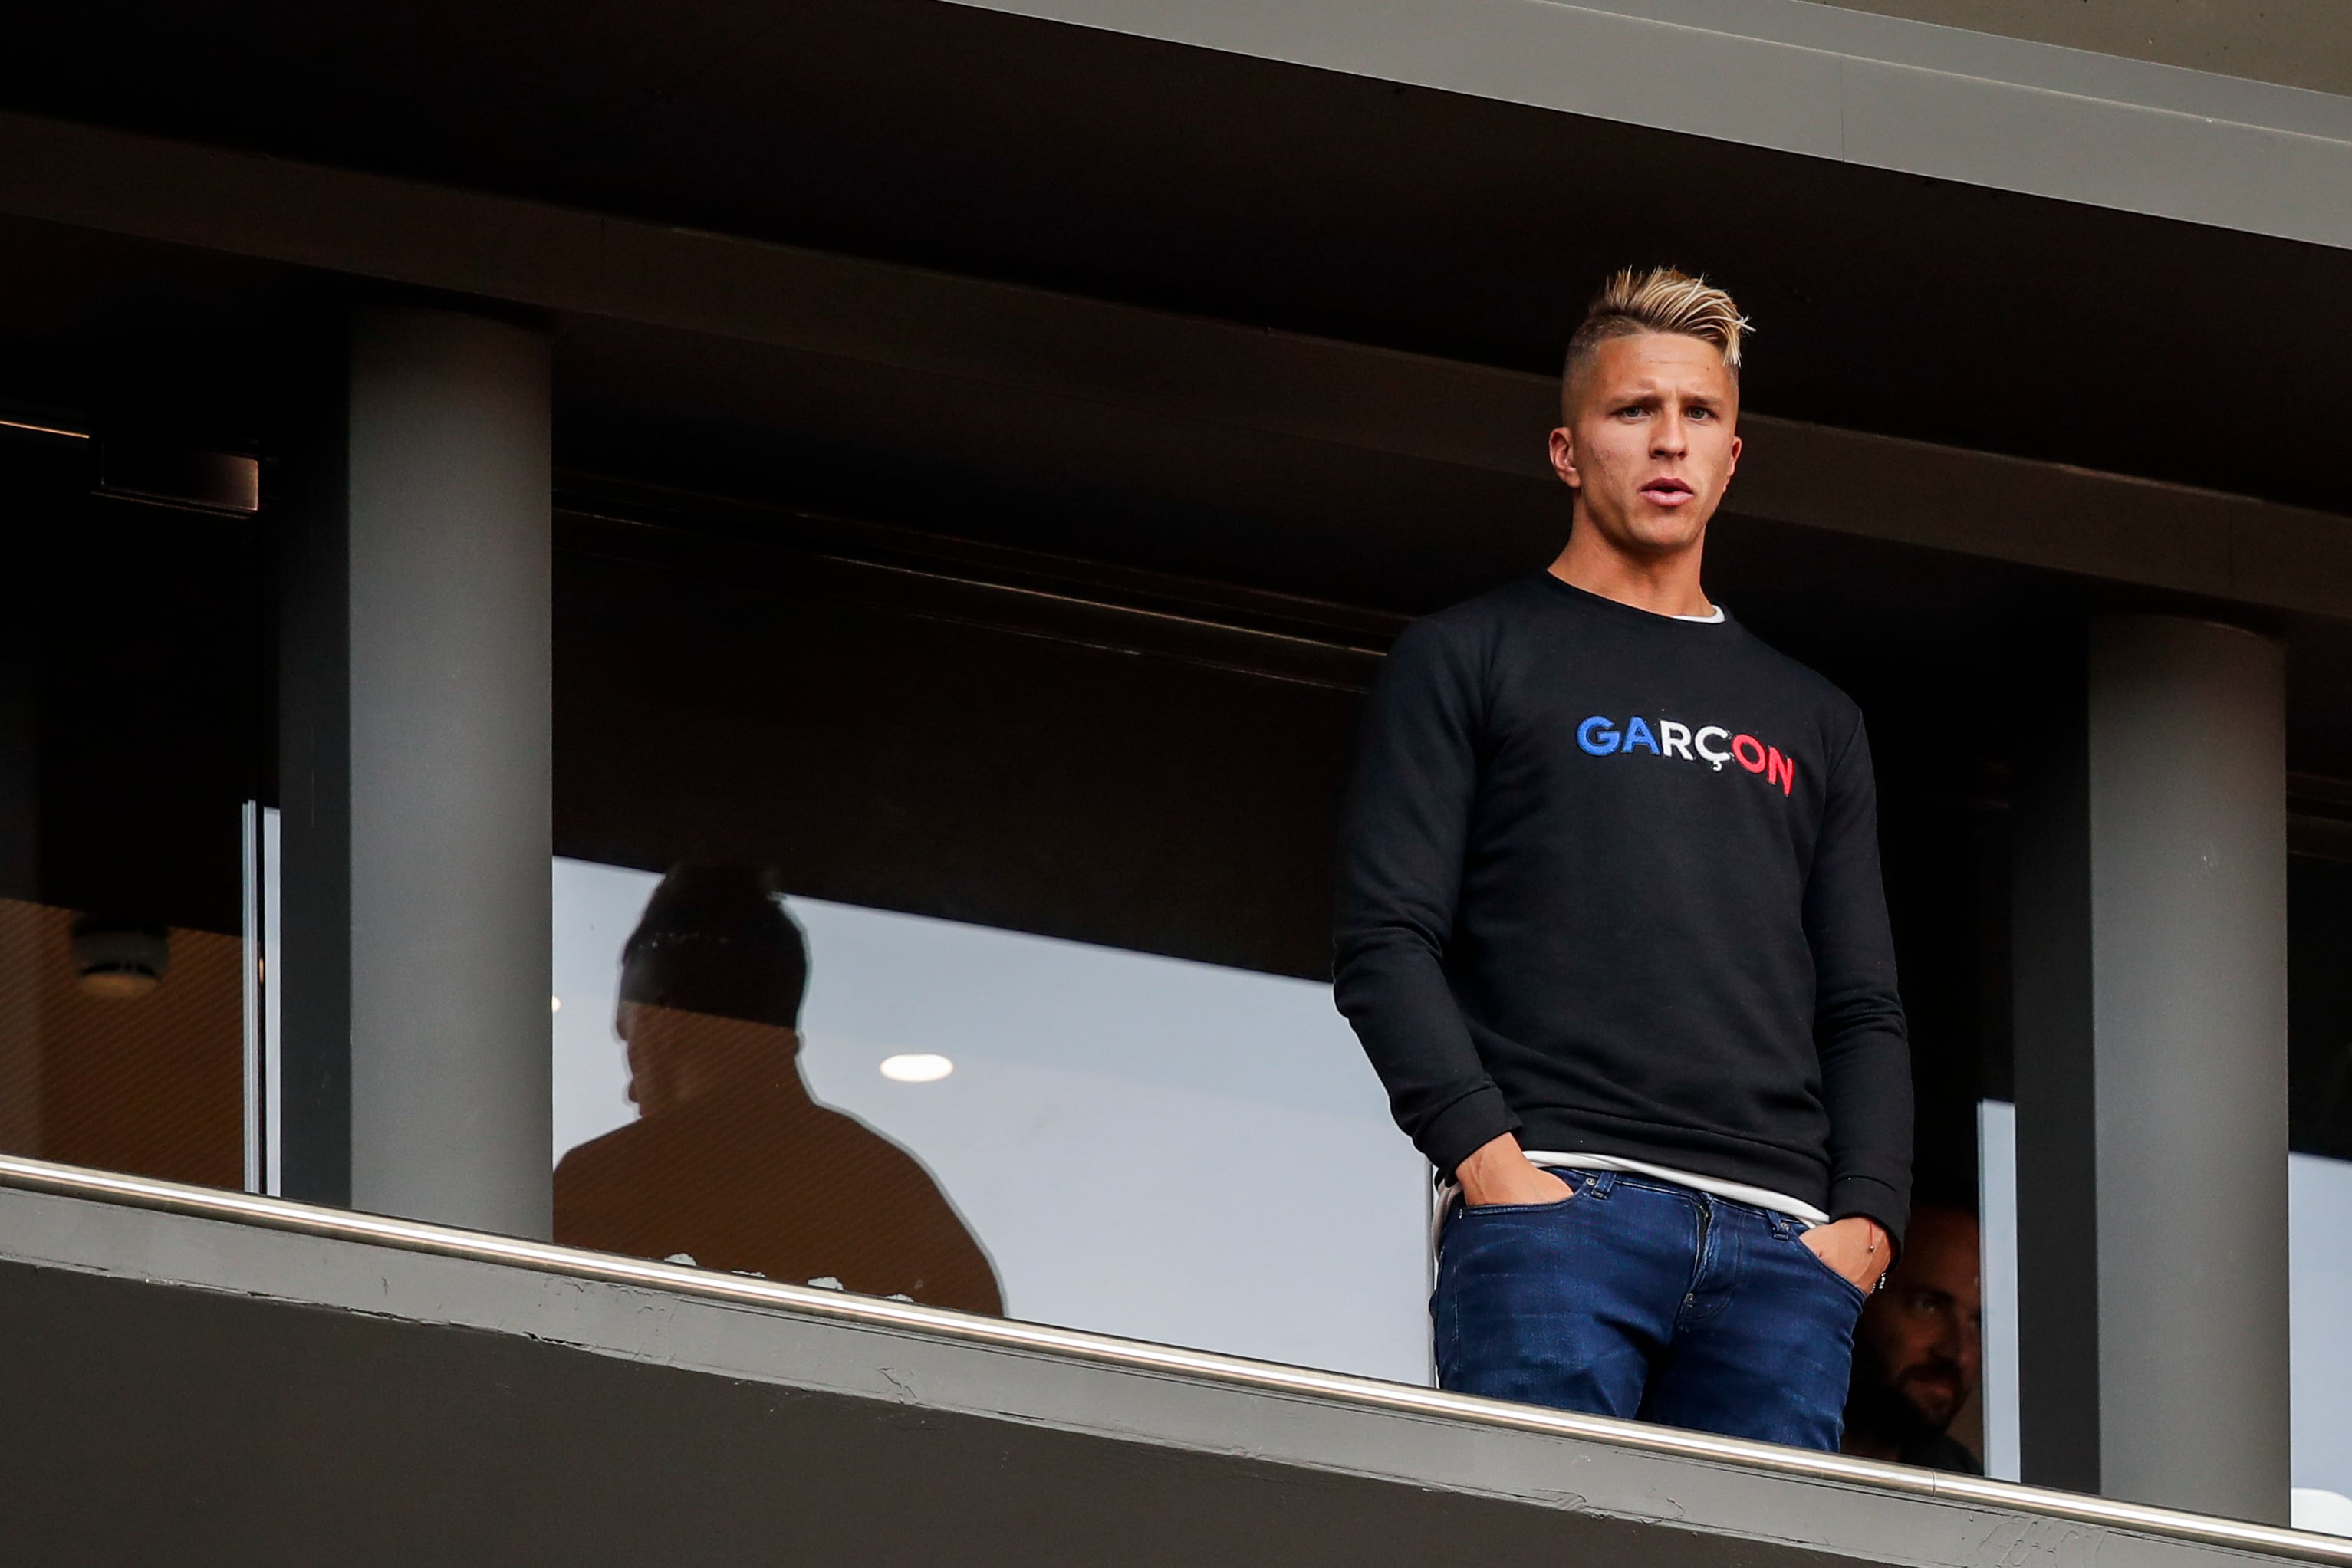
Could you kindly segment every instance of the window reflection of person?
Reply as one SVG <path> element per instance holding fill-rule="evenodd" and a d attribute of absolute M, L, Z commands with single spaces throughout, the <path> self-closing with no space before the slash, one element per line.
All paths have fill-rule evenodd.
<path fill-rule="evenodd" d="M 1883 1289 L 1869 1301 L 1859 1322 L 1843 1448 L 1847 1454 L 1980 1475 L 1981 1463 L 1948 1428 L 1979 1386 L 1981 1364 L 1979 1229 L 1975 1217 L 1956 1207 L 1923 1205 L 1913 1212 L 1904 1251 Z"/>
<path fill-rule="evenodd" d="M 561 1243 L 648 1258 L 687 1254 L 703 1268 L 753 1272 L 782 1281 L 833 1281 L 850 1291 L 992 1314 L 1002 1312 L 1001 1291 L 989 1260 L 929 1173 L 906 1151 L 851 1116 L 816 1103 L 800 1074 L 797 1021 L 809 967 L 804 938 L 755 869 L 689 865 L 674 870 L 657 888 L 624 950 L 616 1030 L 625 1043 L 638 1120 L 568 1152 L 555 1172 L 555 1234 Z"/>

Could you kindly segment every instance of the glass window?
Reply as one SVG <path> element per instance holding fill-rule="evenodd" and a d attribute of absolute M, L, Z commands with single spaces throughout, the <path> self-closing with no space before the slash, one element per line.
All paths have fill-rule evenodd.
<path fill-rule="evenodd" d="M 814 899 L 791 898 L 763 920 L 764 882 L 741 867 L 688 867 L 671 876 L 561 860 L 555 867 L 557 1239 L 569 1243 L 658 1256 L 1144 1338 L 1415 1382 L 1426 1378 L 1425 1168 L 1390 1122 L 1382 1096 L 1326 985 Z"/>
<path fill-rule="evenodd" d="M 2294 1153 L 2289 1157 L 2291 1359 L 2294 1521 L 2304 1527 L 2352 1536 L 2352 1337 L 2345 1331 L 2352 1317 L 2352 1161 Z"/>
<path fill-rule="evenodd" d="M 556 605 L 556 1199 L 558 1240 L 1412 1382 L 1426 1380 L 1426 1176 L 1328 989 L 1331 813 L 1379 638 L 1328 605 L 821 519 L 768 517 L 759 540 L 572 515 L 560 523 Z"/>
<path fill-rule="evenodd" d="M 2352 1162 L 2297 1152 L 2288 1157 L 2293 1512 L 2297 1526 L 2352 1536 L 2352 1342 L 2344 1332 L 2352 1312 Z M 1989 1100 L 1983 1106 L 1986 1473 L 2012 1480 L 2020 1477 L 2017 1266 L 2014 1106 Z"/>
<path fill-rule="evenodd" d="M 248 801 L 256 796 L 257 580 L 249 523 L 94 496 L 87 443 L 0 440 L 0 504 L 13 607 L 0 625 L 0 1150 L 227 1187 L 246 1181 Z"/>
<path fill-rule="evenodd" d="M 2289 1275 L 2294 1517 L 2302 1526 L 2352 1535 L 2352 1354 L 2342 1330 L 2352 1315 L 2352 975 L 2340 959 L 2352 936 L 2352 862 L 2299 849 L 2289 859 Z M 1987 1474 L 2013 1480 L 2021 1476 L 2016 1133 L 2005 1029 L 1988 1051 L 1986 1096 L 1978 1105 L 1979 1200 L 1981 1231 L 1983 1437 Z M 2304 841 L 2342 842 L 2332 830 Z"/>
<path fill-rule="evenodd" d="M 2289 861 L 2290 1087 L 2290 1282 L 2294 1518 L 2304 1526 L 2352 1536 L 2352 1338 L 2345 1331 L 2352 1322 L 2352 973 L 2343 957 L 2352 940 L 2352 861 L 2299 852 Z"/>
<path fill-rule="evenodd" d="M 2298 852 L 2289 861 L 2289 1270 L 2293 1516 L 2299 1526 L 2352 1536 L 2352 1341 L 2344 1331 L 2352 1319 L 2352 977 L 2341 958 L 2352 937 L 2352 862 Z M 2006 1101 L 1988 1100 L 1981 1108 L 1986 1321 L 1985 1373 L 1989 1473 L 2013 1479 L 2019 1475 L 2015 1144 L 2014 1110 Z"/>

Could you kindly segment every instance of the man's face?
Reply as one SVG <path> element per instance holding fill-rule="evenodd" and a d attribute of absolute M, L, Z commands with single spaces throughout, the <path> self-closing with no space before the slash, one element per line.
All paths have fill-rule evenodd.
<path fill-rule="evenodd" d="M 672 1109 L 689 1097 L 694 1082 L 708 1071 L 702 1059 L 709 1055 L 709 1020 L 698 1014 L 645 1002 L 624 999 L 616 1006 L 615 1030 L 625 1044 L 630 1072 L 628 1097 L 647 1113 Z"/>
<path fill-rule="evenodd" d="M 799 1046 L 796 1032 L 787 1028 L 711 1015 L 625 998 L 616 1007 L 615 1031 L 625 1043 L 630 1075 L 627 1095 L 647 1115 L 675 1110 L 716 1087 L 738 1081 L 744 1073 L 788 1073 Z"/>
<path fill-rule="evenodd" d="M 1550 434 L 1554 471 L 1578 492 L 1578 521 L 1593 528 L 1622 555 L 1654 560 L 1698 546 L 1735 469 L 1741 444 L 1737 435 L 1738 385 L 1717 348 L 1698 339 L 1679 335 L 1645 333 L 1605 340 L 1566 392 L 1565 424 Z"/>
<path fill-rule="evenodd" d="M 1981 1359 L 1979 1229 L 1974 1218 L 1953 1210 L 1927 1209 L 1915 1215 L 1900 1260 L 1885 1286 L 1867 1305 L 1857 1330 L 1866 1363 L 1873 1365 L 1889 1393 L 1903 1401 L 1927 1428 L 1945 1430 L 1979 1384 Z"/>

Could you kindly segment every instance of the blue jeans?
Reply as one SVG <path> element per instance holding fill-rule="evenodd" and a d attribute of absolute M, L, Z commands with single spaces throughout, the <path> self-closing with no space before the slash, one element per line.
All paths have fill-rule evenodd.
<path fill-rule="evenodd" d="M 1464 1207 L 1457 1200 L 1444 1227 L 1432 1309 L 1440 1385 L 1449 1390 L 1824 1450 L 1839 1446 L 1856 1322 L 1865 1296 L 1803 1245 L 1799 1220 L 1624 1172 L 1559 1171 L 1572 1196 L 1560 1203 Z"/>

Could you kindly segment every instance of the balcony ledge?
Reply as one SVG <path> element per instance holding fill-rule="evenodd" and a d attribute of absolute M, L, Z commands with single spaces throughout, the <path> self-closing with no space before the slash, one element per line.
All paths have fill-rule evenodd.
<path fill-rule="evenodd" d="M 800 1542 L 824 1561 L 1410 1563 L 1527 1552 L 1638 1553 L 1644 1563 L 1854 1562 L 1979 1568 L 2039 1560 L 2152 1568 L 2257 1558 L 2352 1564 L 2352 1541 L 1532 1407 L 208 1189 L 0 1156 L 0 1306 L 18 1348 L 7 1458 L 16 1539 L 43 1543 L 43 1561 L 113 1561 L 168 1544 L 183 1559 L 236 1548 L 248 1562 L 311 1561 L 365 1531 L 368 1560 L 493 1562 L 694 1560 Z"/>

